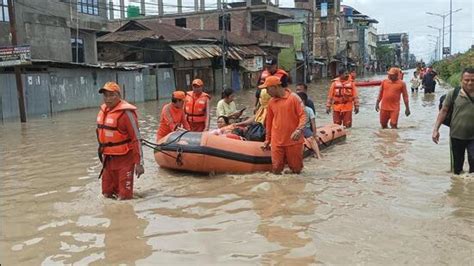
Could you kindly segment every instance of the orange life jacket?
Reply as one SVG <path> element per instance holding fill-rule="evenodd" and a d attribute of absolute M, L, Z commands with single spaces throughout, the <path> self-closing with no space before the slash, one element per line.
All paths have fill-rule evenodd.
<path fill-rule="evenodd" d="M 208 101 L 211 97 L 206 93 L 202 92 L 200 96 L 197 98 L 194 97 L 194 91 L 190 91 L 186 93 L 186 96 L 185 111 L 188 122 L 193 123 L 199 123 L 206 122 L 206 117 L 207 119 L 206 113 L 210 110 L 206 110 Z"/>
<path fill-rule="evenodd" d="M 262 84 L 264 83 L 266 78 L 273 75 L 269 72 L 270 71 L 264 70 L 261 75 L 260 78 L 260 84 Z M 281 69 L 277 69 L 273 76 L 276 76 L 280 78 L 284 76 L 284 75 L 288 76 L 288 73 L 285 71 Z"/>
<path fill-rule="evenodd" d="M 348 102 L 350 102 L 354 100 L 354 96 L 353 83 L 350 79 L 344 82 L 344 83 L 339 80 L 339 79 L 335 79 L 337 80 L 334 80 L 335 84 L 334 93 L 334 104 L 344 104 Z"/>
<path fill-rule="evenodd" d="M 105 155 L 124 155 L 128 153 L 130 149 L 130 145 L 131 139 L 127 133 L 123 134 L 118 129 L 118 120 L 126 111 L 130 111 L 134 115 L 136 116 L 136 107 L 123 100 L 115 107 L 111 110 L 107 110 L 105 104 L 101 105 L 100 110 L 97 116 L 97 135 L 99 144 L 100 152 Z"/>

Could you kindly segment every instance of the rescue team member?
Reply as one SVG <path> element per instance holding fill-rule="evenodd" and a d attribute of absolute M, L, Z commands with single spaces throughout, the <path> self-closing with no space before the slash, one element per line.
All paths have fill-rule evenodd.
<path fill-rule="evenodd" d="M 190 126 L 190 130 L 200 132 L 209 130 L 210 113 L 209 102 L 211 97 L 207 93 L 203 92 L 204 82 L 200 79 L 194 79 L 192 83 L 192 91 L 187 92 L 186 95 L 185 111 L 187 120 Z"/>
<path fill-rule="evenodd" d="M 306 102 L 306 105 L 311 108 L 314 113 L 316 113 L 315 106 L 314 107 L 314 102 L 309 98 L 308 93 L 308 89 L 307 85 L 303 83 L 300 83 L 296 85 L 296 93 L 298 93 L 302 92 L 306 94 L 308 98 Z"/>
<path fill-rule="evenodd" d="M 437 145 L 440 136 L 439 131 L 441 124 L 445 119 L 450 109 L 452 110 L 452 114 L 450 123 L 451 153 L 452 153 L 453 169 L 455 174 L 460 174 L 462 171 L 464 163 L 466 150 L 467 150 L 469 167 L 469 173 L 474 173 L 474 68 L 470 67 L 463 70 L 461 77 L 461 89 L 457 88 L 457 98 L 454 90 L 449 91 L 446 98 L 443 102 L 443 106 L 439 113 L 433 130 L 432 139 Z"/>
<path fill-rule="evenodd" d="M 329 114 L 332 107 L 333 115 L 333 123 L 343 125 L 349 129 L 352 125 L 352 110 L 354 109 L 356 115 L 359 111 L 359 101 L 357 89 L 354 82 L 350 78 L 348 73 L 346 69 L 342 68 L 338 70 L 339 78 L 334 79 L 329 90 L 326 105 L 326 113 Z"/>
<path fill-rule="evenodd" d="M 279 174 L 283 171 L 286 161 L 293 173 L 300 173 L 303 167 L 303 144 L 304 140 L 303 136 L 306 119 L 304 107 L 300 97 L 288 89 L 283 87 L 279 78 L 275 76 L 271 76 L 266 79 L 264 84 L 259 88 L 266 88 L 272 98 L 269 103 L 267 109 L 267 113 L 265 126 L 266 130 L 266 137 L 262 147 L 264 150 L 268 150 L 271 144 L 272 171 L 275 174 Z"/>
<path fill-rule="evenodd" d="M 265 67 L 260 76 L 258 84 L 260 85 L 264 84 L 265 81 L 267 77 L 271 76 L 275 76 L 279 78 L 282 84 L 282 87 L 285 88 L 288 86 L 289 79 L 288 74 L 285 70 L 278 68 L 276 58 L 270 57 L 266 59 L 265 63 Z M 255 110 L 257 110 L 259 106 L 260 91 L 261 92 L 260 88 L 258 88 L 255 97 L 256 95 Z"/>
<path fill-rule="evenodd" d="M 136 111 L 136 107 L 121 99 L 121 91 L 119 85 L 114 82 L 107 82 L 98 92 L 103 94 L 104 102 L 101 106 L 97 118 L 97 134 L 99 145 L 99 157 L 104 166 L 101 172 L 102 180 L 102 193 L 104 197 L 111 198 L 115 197 L 120 200 L 129 199 L 133 198 L 133 183 L 134 171 L 138 178 L 144 173 L 143 160 L 143 155 L 140 140 L 141 136 L 139 131 Z"/>
<path fill-rule="evenodd" d="M 182 91 L 174 91 L 172 95 L 171 102 L 163 106 L 161 113 L 159 127 L 157 133 L 157 141 L 164 137 L 170 133 L 180 128 L 191 130 L 188 122 L 186 119 L 183 107 L 186 94 Z"/>
<path fill-rule="evenodd" d="M 388 72 L 388 79 L 384 80 L 381 85 L 378 98 L 376 104 L 375 109 L 378 113 L 380 109 L 380 123 L 382 128 L 387 128 L 389 120 L 391 128 L 397 128 L 400 108 L 400 98 L 402 94 L 405 105 L 405 115 L 408 116 L 410 115 L 410 110 L 409 106 L 408 95 L 405 82 L 399 79 L 399 70 L 396 68 L 391 68 Z"/>

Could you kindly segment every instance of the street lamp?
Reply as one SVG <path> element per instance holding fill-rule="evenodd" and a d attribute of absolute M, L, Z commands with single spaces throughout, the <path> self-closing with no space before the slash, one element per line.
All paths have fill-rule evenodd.
<path fill-rule="evenodd" d="M 442 47 L 444 50 L 444 35 L 445 23 L 445 19 L 449 14 L 450 16 L 451 23 L 450 28 L 450 53 L 451 51 L 451 46 L 452 22 L 452 14 L 458 12 L 462 10 L 462 8 L 460 8 L 454 11 L 453 12 L 451 7 L 451 11 L 445 14 L 434 13 L 430 12 L 426 12 L 426 14 L 440 17 L 443 19 L 443 23 L 442 30 L 443 31 L 442 36 Z M 452 5 L 451 6 L 452 8 Z M 443 54 L 444 56 L 444 53 Z"/>
<path fill-rule="evenodd" d="M 429 25 L 427 27 L 434 29 L 439 31 L 438 42 L 438 48 L 440 44 L 439 43 L 441 39 L 441 33 L 442 29 L 440 28 Z M 440 60 L 442 56 L 442 49 L 442 48 L 437 51 L 441 52 L 441 53 L 438 54 L 438 60 Z"/>
<path fill-rule="evenodd" d="M 431 35 L 433 34 L 429 34 L 426 36 L 431 37 L 432 37 L 436 39 L 436 41 L 431 40 L 433 39 L 428 39 L 429 41 L 434 42 L 435 42 L 436 46 L 435 47 L 435 56 L 436 54 L 435 59 L 441 60 L 440 59 L 439 54 L 440 48 L 439 50 L 440 46 L 440 40 L 439 36 Z"/>

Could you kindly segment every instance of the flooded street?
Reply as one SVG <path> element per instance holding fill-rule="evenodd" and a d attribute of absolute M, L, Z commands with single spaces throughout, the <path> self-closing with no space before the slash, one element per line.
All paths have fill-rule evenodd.
<path fill-rule="evenodd" d="M 288 265 L 311 264 L 413 264 L 436 265 L 442 264 L 467 265 L 474 262 L 474 178 L 469 176 L 450 178 L 448 131 L 443 125 L 441 132 L 441 144 L 435 145 L 431 140 L 431 133 L 438 109 L 438 99 L 446 91 L 438 86 L 436 95 L 410 94 L 411 117 L 400 116 L 398 130 L 381 130 L 374 107 L 379 87 L 359 88 L 361 99 L 360 113 L 354 116 L 353 128 L 348 131 L 347 141 L 323 152 L 322 160 L 306 159 L 303 174 L 275 176 L 269 173 L 205 176 L 162 170 L 155 164 L 152 150 L 145 148 L 145 174 L 135 182 L 135 200 L 119 202 L 102 198 L 98 177 L 101 167 L 96 153 L 95 121 L 98 108 L 56 114 L 52 119 L 30 119 L 28 123 L 11 122 L 0 125 L 0 213 L 1 224 L 0 261 L 1 265 L 112 264 L 160 265 L 183 264 L 284 264 Z M 158 120 L 157 114 L 164 102 L 139 103 L 141 131 L 144 138 L 154 141 Z M 332 117 L 324 112 L 328 83 L 311 84 L 309 94 L 316 104 L 318 125 L 329 123 Z M 237 106 L 252 106 L 254 90 L 238 93 Z M 411 71 L 405 75 L 406 82 L 413 75 Z M 214 109 L 219 97 L 213 97 Z"/>

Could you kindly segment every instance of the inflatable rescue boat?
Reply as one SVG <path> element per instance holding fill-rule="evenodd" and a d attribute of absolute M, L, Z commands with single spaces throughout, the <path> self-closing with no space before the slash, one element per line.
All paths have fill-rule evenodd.
<path fill-rule="evenodd" d="M 364 87 L 377 86 L 381 85 L 382 81 L 380 80 L 367 80 L 365 81 L 356 81 L 355 84 L 357 87 Z"/>
<path fill-rule="evenodd" d="M 261 149 L 263 142 L 237 140 L 204 132 L 176 131 L 169 134 L 160 141 L 155 149 L 154 157 L 159 166 L 165 168 L 186 171 L 206 173 L 247 173 L 271 171 L 271 155 L 270 151 L 264 151 Z M 321 150 L 346 139 L 346 131 L 342 126 L 333 124 L 318 128 L 318 143 Z M 311 155 L 312 151 L 305 146 L 305 156 Z"/>

